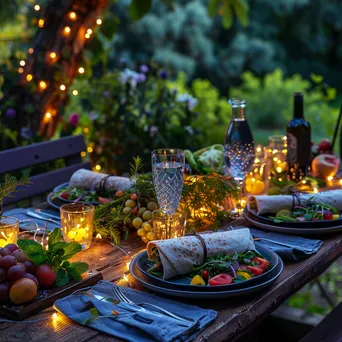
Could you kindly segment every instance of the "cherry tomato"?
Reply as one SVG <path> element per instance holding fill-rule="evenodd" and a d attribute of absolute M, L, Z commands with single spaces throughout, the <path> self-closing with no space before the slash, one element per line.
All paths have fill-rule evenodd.
<path fill-rule="evenodd" d="M 247 269 L 252 273 L 257 276 L 262 274 L 264 270 L 262 268 L 251 266 L 247 266 Z"/>
<path fill-rule="evenodd" d="M 209 276 L 209 274 L 207 270 L 203 270 L 202 274 L 202 278 L 207 282 L 208 282 Z"/>
<path fill-rule="evenodd" d="M 209 282 L 208 282 L 210 286 L 224 285 L 228 285 L 228 284 L 232 283 L 233 279 L 233 278 L 231 275 L 227 274 L 219 274 L 209 280 Z"/>
<path fill-rule="evenodd" d="M 120 197 L 123 195 L 123 191 L 119 190 L 117 192 L 116 190 L 115 196 Z"/>
<path fill-rule="evenodd" d="M 103 203 L 107 203 L 113 201 L 109 198 L 106 198 L 99 196 L 98 199 L 99 202 Z"/>
<path fill-rule="evenodd" d="M 67 193 L 63 193 L 62 192 L 61 197 L 65 199 L 69 199 L 69 194 Z"/>
<path fill-rule="evenodd" d="M 325 211 L 323 215 L 323 219 L 326 220 L 332 220 L 333 218 L 333 214 L 329 211 Z"/>
<path fill-rule="evenodd" d="M 256 267 L 263 269 L 261 270 L 265 270 L 268 266 L 271 263 L 267 260 L 259 257 L 254 257 L 251 261 L 257 264 L 258 266 Z"/>
<path fill-rule="evenodd" d="M 137 199 L 137 195 L 134 193 L 130 195 L 130 199 L 135 200 Z"/>

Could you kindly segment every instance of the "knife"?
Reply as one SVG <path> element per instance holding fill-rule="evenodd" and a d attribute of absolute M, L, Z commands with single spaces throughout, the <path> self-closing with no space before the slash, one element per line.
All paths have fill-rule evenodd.
<path fill-rule="evenodd" d="M 32 217 L 42 220 L 50 222 L 58 225 L 61 226 L 61 222 L 58 221 L 47 217 L 45 217 L 41 215 L 34 212 L 28 211 L 27 210 L 26 215 L 27 215 L 31 217 Z"/>
<path fill-rule="evenodd" d="M 48 217 L 54 219 L 58 221 L 60 220 L 60 217 L 46 212 L 41 209 L 28 209 L 27 212 L 30 212 L 35 213 L 43 217 Z"/>

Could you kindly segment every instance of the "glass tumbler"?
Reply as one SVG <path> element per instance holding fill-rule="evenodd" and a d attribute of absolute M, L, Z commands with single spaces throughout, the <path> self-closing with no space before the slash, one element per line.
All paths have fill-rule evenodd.
<path fill-rule="evenodd" d="M 0 218 L 0 248 L 2 248 L 11 243 L 16 244 L 17 242 L 19 231 L 19 221 L 17 218 L 8 216 L 3 216 L 1 217 Z"/>
<path fill-rule="evenodd" d="M 171 220 L 169 215 L 163 213 L 159 210 L 157 210 L 152 213 L 152 220 L 154 240 L 163 240 L 167 239 L 180 237 L 184 235 L 186 230 L 186 215 L 180 212 L 176 212 L 176 213 L 172 215 Z"/>

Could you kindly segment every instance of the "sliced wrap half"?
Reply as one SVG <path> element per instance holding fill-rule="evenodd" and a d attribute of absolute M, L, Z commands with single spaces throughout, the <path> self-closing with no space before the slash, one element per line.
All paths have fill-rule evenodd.
<path fill-rule="evenodd" d="M 150 241 L 147 246 L 147 251 L 150 259 L 154 246 L 159 253 L 159 257 L 163 267 L 163 279 L 167 280 L 177 275 L 182 275 L 190 273 L 195 266 L 203 264 L 205 255 L 203 246 L 199 238 L 195 236 L 183 236 L 183 237 L 165 240 Z M 256 250 L 253 239 L 248 228 L 244 228 L 231 231 L 217 232 L 213 233 L 201 234 L 205 242 L 207 251 L 207 257 L 211 257 L 220 254 L 232 255 L 236 253 L 243 253 L 250 250 Z"/>

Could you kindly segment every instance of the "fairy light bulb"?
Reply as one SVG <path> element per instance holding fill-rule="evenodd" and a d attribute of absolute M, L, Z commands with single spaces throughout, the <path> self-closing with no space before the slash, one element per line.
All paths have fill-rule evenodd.
<path fill-rule="evenodd" d="M 20 66 L 25 66 L 26 62 L 23 60 L 22 60 L 19 62 Z"/>
<path fill-rule="evenodd" d="M 57 56 L 55 52 L 51 52 L 50 54 L 50 58 L 53 59 L 55 59 Z"/>
<path fill-rule="evenodd" d="M 87 29 L 87 34 L 91 35 L 93 31 L 91 30 L 93 29 Z"/>
<path fill-rule="evenodd" d="M 76 96 L 78 95 L 78 91 L 76 89 L 72 91 L 72 93 L 75 97 Z"/>
<path fill-rule="evenodd" d="M 73 12 L 69 12 L 68 16 L 70 20 L 75 21 L 77 20 L 77 14 L 76 13 L 72 11 Z"/>
<path fill-rule="evenodd" d="M 33 77 L 33 75 L 31 74 L 27 74 L 26 77 L 27 82 L 28 82 L 32 81 Z"/>
<path fill-rule="evenodd" d="M 100 165 L 96 165 L 95 168 L 98 172 L 99 171 L 101 170 L 101 166 Z"/>
<path fill-rule="evenodd" d="M 21 67 L 19 68 L 18 69 L 18 73 L 23 73 L 24 71 L 25 70 Z"/>
<path fill-rule="evenodd" d="M 88 147 L 87 149 L 88 153 L 92 153 L 93 152 L 93 148 L 92 147 Z"/>
<path fill-rule="evenodd" d="M 89 133 L 89 128 L 86 127 L 83 129 L 84 133 Z"/>
<path fill-rule="evenodd" d="M 46 112 L 45 114 L 45 118 L 48 119 L 50 119 L 52 116 L 50 112 Z"/>
<path fill-rule="evenodd" d="M 33 48 L 29 48 L 28 51 L 29 54 L 33 54 L 34 53 L 34 49 Z"/>
<path fill-rule="evenodd" d="M 35 12 L 36 11 L 39 11 L 40 9 L 40 7 L 37 3 L 34 7 Z"/>
<path fill-rule="evenodd" d="M 66 89 L 66 87 L 63 83 L 61 86 L 60 84 L 60 89 L 61 91 L 65 91 Z"/>
<path fill-rule="evenodd" d="M 86 152 L 84 151 L 83 151 L 80 153 L 81 157 L 85 157 L 86 156 Z"/>
<path fill-rule="evenodd" d="M 39 83 L 39 87 L 41 90 L 45 90 L 47 87 L 47 83 L 44 81 L 40 81 Z"/>
<path fill-rule="evenodd" d="M 40 19 L 39 18 L 38 23 L 39 28 L 43 28 L 45 23 L 45 20 L 44 19 Z"/>
<path fill-rule="evenodd" d="M 90 34 L 86 33 L 85 36 L 86 39 L 89 39 L 90 38 Z"/>
<path fill-rule="evenodd" d="M 67 36 L 70 34 L 71 30 L 69 26 L 65 26 L 63 30 L 64 35 Z"/>
<path fill-rule="evenodd" d="M 97 25 L 101 25 L 102 24 L 102 20 L 101 19 L 97 19 L 96 22 Z"/>
<path fill-rule="evenodd" d="M 85 70 L 83 67 L 80 67 L 78 70 L 79 73 L 82 74 L 86 71 Z"/>

